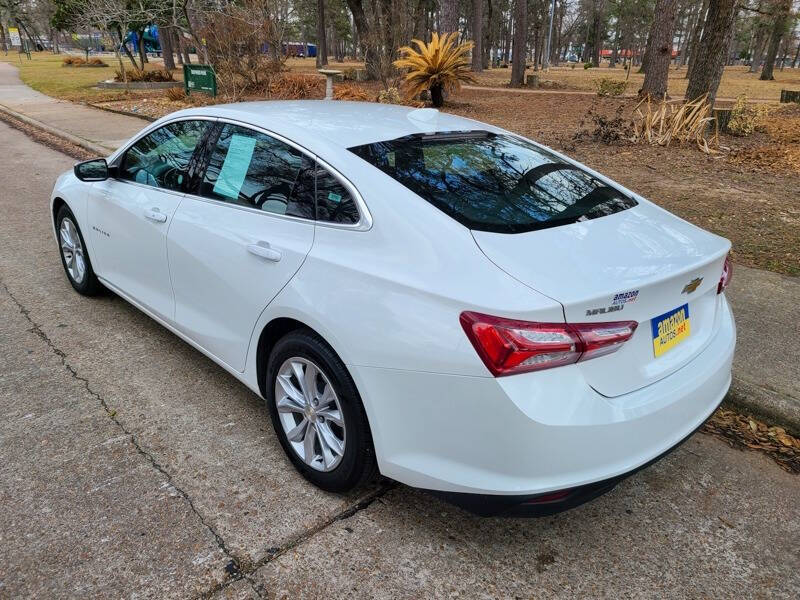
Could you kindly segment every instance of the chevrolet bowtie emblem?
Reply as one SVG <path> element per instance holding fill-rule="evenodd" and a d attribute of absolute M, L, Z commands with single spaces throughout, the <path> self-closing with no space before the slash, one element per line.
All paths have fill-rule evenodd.
<path fill-rule="evenodd" d="M 700 277 L 694 279 L 684 286 L 682 293 L 690 294 L 696 290 L 702 282 L 704 278 Z"/>

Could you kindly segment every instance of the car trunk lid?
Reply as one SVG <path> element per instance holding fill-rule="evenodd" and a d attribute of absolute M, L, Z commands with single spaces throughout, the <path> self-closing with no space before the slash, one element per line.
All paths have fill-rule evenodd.
<path fill-rule="evenodd" d="M 633 337 L 617 352 L 578 364 L 589 385 L 605 396 L 612 397 L 634 391 L 674 372 L 691 360 L 709 343 L 717 326 L 718 284 L 730 243 L 725 239 L 702 230 L 649 203 L 642 202 L 637 207 L 604 217 L 526 233 L 508 234 L 473 231 L 473 236 L 483 253 L 499 267 L 523 283 L 561 303 L 567 323 L 636 321 L 640 324 Z M 667 337 L 655 335 L 660 341 L 658 348 L 654 348 L 654 321 L 659 317 Z M 671 328 L 689 329 L 676 340 L 667 330 Z"/>

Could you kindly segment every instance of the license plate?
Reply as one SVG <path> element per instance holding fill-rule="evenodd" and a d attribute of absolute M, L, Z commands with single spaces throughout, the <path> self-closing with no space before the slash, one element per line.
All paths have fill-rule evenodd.
<path fill-rule="evenodd" d="M 690 334 L 690 321 L 688 303 L 661 315 L 655 318 L 651 319 L 651 324 L 654 353 L 656 357 L 658 357 L 684 341 Z"/>

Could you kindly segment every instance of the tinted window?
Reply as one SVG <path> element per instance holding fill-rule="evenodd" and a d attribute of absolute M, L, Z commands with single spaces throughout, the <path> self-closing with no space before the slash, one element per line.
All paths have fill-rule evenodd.
<path fill-rule="evenodd" d="M 314 166 L 313 161 L 291 146 L 267 135 L 235 125 L 225 125 L 222 129 L 206 169 L 200 189 L 200 195 L 277 214 L 308 218 L 314 218 L 314 207 L 313 182 Z"/>
<path fill-rule="evenodd" d="M 196 146 L 205 131 L 207 121 L 180 121 L 160 128 L 138 141 L 126 152 L 120 171 L 120 178 L 164 189 L 182 191 L 186 179 L 188 167 Z"/>
<path fill-rule="evenodd" d="M 507 233 L 524 232 L 609 215 L 636 205 L 636 201 L 585 172 L 541 148 L 511 136 L 476 131 L 416 135 L 389 141 L 355 147 L 350 150 L 469 228 L 479 230 Z"/>
<path fill-rule="evenodd" d="M 345 186 L 334 176 L 322 167 L 318 165 L 316 180 L 317 206 L 317 219 L 320 221 L 349 224 L 356 224 L 359 220 L 359 213 L 354 200 Z"/>

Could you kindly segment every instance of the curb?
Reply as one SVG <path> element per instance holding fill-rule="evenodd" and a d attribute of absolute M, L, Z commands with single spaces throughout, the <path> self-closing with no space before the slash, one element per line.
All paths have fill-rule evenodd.
<path fill-rule="evenodd" d="M 795 399 L 783 393 L 744 380 L 734 374 L 731 387 L 725 399 L 725 403 L 744 412 L 748 412 L 772 424 L 783 426 L 790 433 L 796 436 L 800 436 L 800 403 Z"/>
<path fill-rule="evenodd" d="M 138 118 L 145 121 L 150 122 L 154 122 L 159 119 L 152 117 L 132 112 L 100 106 L 100 105 L 89 103 L 84 103 L 84 105 L 95 109 L 101 110 L 112 113 L 130 117 Z"/>
<path fill-rule="evenodd" d="M 50 126 L 7 107 L 0 103 L 0 111 L 8 116 L 46 132 L 52 135 L 63 139 L 92 153 L 102 157 L 109 156 L 115 149 L 95 144 L 54 127 Z"/>

